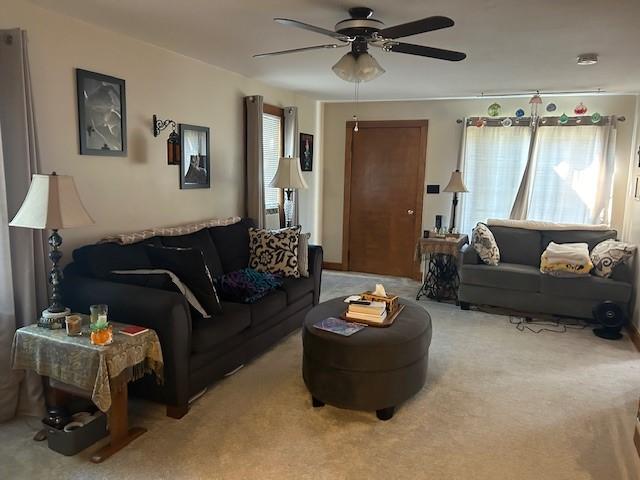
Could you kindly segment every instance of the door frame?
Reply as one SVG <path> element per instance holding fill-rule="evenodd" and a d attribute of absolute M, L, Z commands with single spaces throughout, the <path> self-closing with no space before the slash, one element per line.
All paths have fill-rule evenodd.
<path fill-rule="evenodd" d="M 414 237 L 417 242 L 421 235 L 423 206 L 425 191 L 425 171 L 427 159 L 427 144 L 428 120 L 395 120 L 373 121 L 358 121 L 358 128 L 373 128 L 416 127 L 421 129 L 419 150 L 423 161 L 418 163 L 418 186 L 416 196 L 416 207 L 415 214 L 418 220 L 415 226 Z M 344 194 L 343 213 L 342 223 L 343 227 L 342 250 L 342 260 L 340 266 L 340 270 L 348 271 L 350 267 L 349 252 L 350 228 L 351 198 L 352 152 L 355 121 L 347 121 L 346 126 L 345 150 Z M 413 278 L 421 281 L 421 262 L 418 258 L 414 263 Z"/>

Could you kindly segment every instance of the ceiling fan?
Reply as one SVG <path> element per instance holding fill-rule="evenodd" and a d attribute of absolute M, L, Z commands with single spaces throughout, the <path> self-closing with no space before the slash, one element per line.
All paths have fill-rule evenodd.
<path fill-rule="evenodd" d="M 452 19 L 442 16 L 434 16 L 386 28 L 383 22 L 373 18 L 373 10 L 366 7 L 353 7 L 348 10 L 351 18 L 337 22 L 334 31 L 286 18 L 277 18 L 273 20 L 280 24 L 299 28 L 332 37 L 341 43 L 326 44 L 253 55 L 257 58 L 322 49 L 331 49 L 351 46 L 351 50 L 333 67 L 334 72 L 344 80 L 357 82 L 372 80 L 382 74 L 384 70 L 368 52 L 368 46 L 380 48 L 386 52 L 395 52 L 452 61 L 460 61 L 466 58 L 466 53 L 401 42 L 396 39 L 431 31 L 452 27 L 455 23 Z"/>

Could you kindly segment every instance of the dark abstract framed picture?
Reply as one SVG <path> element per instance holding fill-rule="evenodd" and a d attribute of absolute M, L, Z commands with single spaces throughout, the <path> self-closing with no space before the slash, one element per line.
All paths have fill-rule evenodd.
<path fill-rule="evenodd" d="M 185 124 L 179 124 L 179 130 L 181 145 L 180 178 L 180 189 L 210 188 L 210 131 L 208 127 L 197 126 Z"/>
<path fill-rule="evenodd" d="M 77 93 L 80 155 L 126 156 L 127 152 L 125 80 L 113 77 L 76 68 Z"/>
<path fill-rule="evenodd" d="M 302 171 L 312 171 L 313 165 L 313 135 L 310 134 L 300 133 L 300 146 L 299 150 L 300 154 L 300 162 Z"/>

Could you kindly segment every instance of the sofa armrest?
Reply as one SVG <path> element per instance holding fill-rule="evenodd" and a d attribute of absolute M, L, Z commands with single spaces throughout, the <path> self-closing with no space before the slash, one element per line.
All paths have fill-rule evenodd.
<path fill-rule="evenodd" d="M 462 265 L 468 264 L 473 265 L 482 263 L 476 251 L 470 244 L 466 244 L 461 248 L 462 256 Z"/>
<path fill-rule="evenodd" d="M 93 304 L 107 304 L 109 308 L 109 316 L 113 321 L 138 325 L 155 330 L 161 343 L 164 365 L 164 400 L 169 405 L 187 405 L 189 397 L 189 361 L 191 349 L 191 316 L 188 303 L 183 295 L 179 293 L 98 279 L 76 274 L 72 263 L 65 271 L 65 277 L 62 284 L 64 302 L 75 312 L 89 313 L 89 306 Z"/>
<path fill-rule="evenodd" d="M 314 279 L 314 283 L 313 302 L 315 306 L 319 303 L 321 284 L 323 254 L 323 250 L 321 246 L 309 245 L 308 250 L 308 255 L 309 273 Z"/>

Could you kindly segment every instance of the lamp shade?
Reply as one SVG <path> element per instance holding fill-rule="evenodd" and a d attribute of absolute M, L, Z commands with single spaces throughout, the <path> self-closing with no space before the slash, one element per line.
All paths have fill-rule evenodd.
<path fill-rule="evenodd" d="M 23 227 L 35 229 L 62 229 L 90 225 L 94 222 L 85 209 L 79 196 L 72 176 L 58 175 L 48 175 L 34 174 L 26 197 L 22 205 L 9 225 L 16 227 Z"/>
<path fill-rule="evenodd" d="M 289 189 L 304 189 L 309 188 L 302 175 L 299 158 L 295 157 L 282 157 L 279 161 L 277 171 L 269 185 L 271 187 Z"/>
<path fill-rule="evenodd" d="M 445 188 L 444 187 L 444 192 L 452 192 L 456 193 L 469 192 L 465 185 L 462 176 L 462 172 L 459 170 L 455 170 L 452 174 L 449 182 Z"/>
<path fill-rule="evenodd" d="M 351 52 L 347 52 L 332 68 L 334 73 L 343 80 L 351 82 L 365 82 L 373 80 L 386 72 L 379 64 L 373 56 L 368 53 L 361 53 L 356 56 Z"/>

